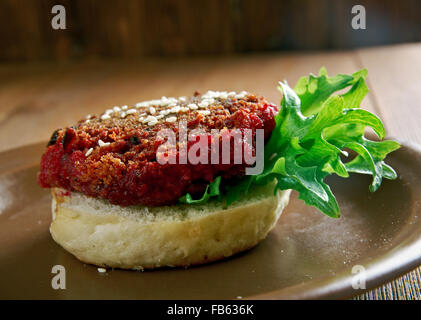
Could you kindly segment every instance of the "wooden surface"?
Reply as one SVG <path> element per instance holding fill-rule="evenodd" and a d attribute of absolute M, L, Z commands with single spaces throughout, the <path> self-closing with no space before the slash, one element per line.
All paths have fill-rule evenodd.
<path fill-rule="evenodd" d="M 299 0 L 162 0 L 158 1 L 138 0 L 111 1 L 106 0 L 1 0 L 0 5 L 0 60 L 59 60 L 95 56 L 104 57 L 181 56 L 199 54 L 221 54 L 257 51 L 310 49 L 316 50 L 407 42 L 420 40 L 421 1 L 417 0 L 358 0 Z M 355 4 L 364 5 L 367 13 L 367 29 L 362 31 L 351 29 L 351 9 Z M 66 8 L 66 30 L 52 30 L 51 25 L 51 8 L 58 3 Z"/>
<path fill-rule="evenodd" d="M 330 74 L 351 73 L 363 67 L 368 68 L 370 93 L 363 103 L 363 107 L 380 115 L 384 121 L 388 135 L 403 141 L 408 141 L 421 144 L 421 44 L 413 44 L 342 52 L 326 53 L 246 55 L 218 58 L 166 59 L 145 60 L 141 62 L 90 61 L 61 64 L 14 65 L 8 64 L 0 65 L 0 151 L 42 141 L 47 141 L 54 129 L 72 124 L 86 115 L 97 113 L 115 105 L 133 104 L 139 101 L 167 96 L 191 95 L 195 90 L 249 90 L 263 95 L 273 102 L 279 103 L 280 96 L 275 87 L 278 80 L 286 79 L 292 86 L 299 76 L 317 72 L 320 66 L 325 66 Z M 420 299 L 421 277 L 420 268 L 358 298 L 363 299 Z"/>

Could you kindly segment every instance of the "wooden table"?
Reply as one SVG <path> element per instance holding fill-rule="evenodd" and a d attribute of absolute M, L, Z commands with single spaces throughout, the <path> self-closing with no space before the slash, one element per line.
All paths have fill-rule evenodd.
<path fill-rule="evenodd" d="M 364 67 L 369 69 L 368 85 L 371 91 L 362 106 L 379 115 L 384 121 L 388 135 L 403 141 L 409 141 L 421 144 L 421 43 L 388 47 L 329 53 L 294 53 L 247 55 L 223 57 L 201 57 L 186 59 L 154 59 L 139 61 L 89 61 L 65 63 L 28 65 L 24 64 L 0 64 L 0 151 L 47 140 L 56 128 L 70 125 L 88 114 L 98 113 L 115 105 L 133 104 L 139 101 L 167 96 L 191 95 L 195 90 L 249 90 L 263 95 L 273 102 L 279 103 L 280 95 L 276 89 L 277 81 L 286 79 L 292 86 L 300 76 L 318 72 L 319 66 L 326 66 L 329 74 L 350 73 Z M 420 299 L 421 273 L 419 268 L 404 276 L 365 294 L 357 299 Z"/>

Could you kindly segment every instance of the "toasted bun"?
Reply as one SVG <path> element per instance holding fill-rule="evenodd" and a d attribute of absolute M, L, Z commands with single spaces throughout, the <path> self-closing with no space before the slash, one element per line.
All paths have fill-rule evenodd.
<path fill-rule="evenodd" d="M 156 207 L 146 207 L 142 206 L 122 207 L 113 205 L 106 201 L 87 197 L 78 193 L 71 193 L 62 189 L 52 189 L 53 200 L 52 205 L 53 219 L 50 229 L 52 236 L 57 243 L 77 257 L 81 261 L 103 267 L 110 267 L 139 270 L 167 266 L 185 266 L 201 264 L 221 259 L 251 248 L 265 238 L 275 225 L 282 211 L 289 201 L 290 189 L 273 195 L 273 184 L 263 187 L 254 188 L 252 192 L 227 208 L 221 202 L 213 201 L 203 205 L 180 205 Z"/>

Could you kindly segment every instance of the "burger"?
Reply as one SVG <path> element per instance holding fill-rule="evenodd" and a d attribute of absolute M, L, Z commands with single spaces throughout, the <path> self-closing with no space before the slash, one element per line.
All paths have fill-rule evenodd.
<path fill-rule="evenodd" d="M 198 265 L 222 259 L 255 246 L 274 228 L 281 213 L 288 203 L 291 190 L 297 191 L 301 200 L 332 217 L 339 218 L 339 206 L 330 188 L 324 181 L 329 174 L 336 174 L 345 178 L 352 172 L 373 175 L 370 191 L 377 191 L 383 178 L 396 179 L 396 172 L 383 161 L 387 154 L 399 148 L 398 142 L 383 139 L 385 135 L 383 124 L 377 116 L 359 107 L 368 90 L 365 81 L 367 70 L 361 70 L 351 75 L 328 76 L 323 67 L 319 75 L 300 78 L 294 89 L 281 81 L 278 88 L 282 94 L 281 106 L 268 102 L 264 97 L 248 92 L 207 91 L 203 94 L 196 92 L 191 96 L 173 97 L 141 102 L 131 106 L 116 106 L 97 116 L 88 116 L 73 126 L 56 130 L 51 137 L 41 161 L 38 183 L 42 187 L 52 189 L 52 220 L 50 231 L 54 240 L 81 261 L 99 266 L 137 270 L 167 267 Z M 379 139 L 370 141 L 364 134 L 367 127 L 373 128 Z"/>

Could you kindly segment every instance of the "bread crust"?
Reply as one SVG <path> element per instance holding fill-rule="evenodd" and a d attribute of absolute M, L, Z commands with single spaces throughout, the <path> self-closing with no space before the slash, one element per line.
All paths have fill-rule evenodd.
<path fill-rule="evenodd" d="M 74 193 L 55 188 L 52 189 L 52 206 L 53 220 L 50 227 L 51 235 L 56 242 L 83 262 L 103 267 L 142 270 L 169 266 L 174 267 L 195 265 L 207 263 L 228 257 L 239 252 L 252 248 L 265 238 L 275 225 L 282 211 L 288 203 L 291 190 L 279 191 L 274 197 L 273 187 L 256 191 L 235 205 L 225 208 L 218 205 L 208 207 L 200 206 L 196 209 L 189 208 L 187 213 L 175 215 L 170 213 L 178 210 L 177 206 L 154 208 L 154 213 L 145 215 L 148 210 L 147 206 L 140 209 L 127 209 Z"/>

